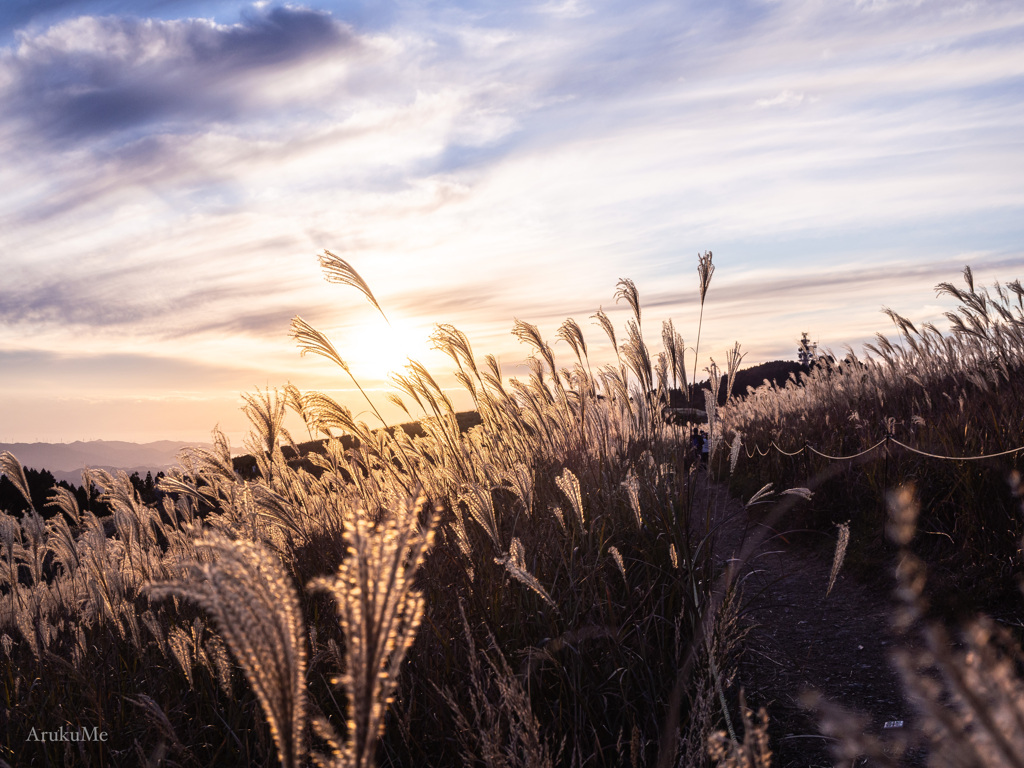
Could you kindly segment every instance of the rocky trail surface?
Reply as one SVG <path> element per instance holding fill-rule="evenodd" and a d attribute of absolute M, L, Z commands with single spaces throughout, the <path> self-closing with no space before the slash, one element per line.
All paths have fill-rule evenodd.
<path fill-rule="evenodd" d="M 812 715 L 800 705 L 802 693 L 814 689 L 828 699 L 865 716 L 867 732 L 886 735 L 911 724 L 912 710 L 903 697 L 898 673 L 887 659 L 896 642 L 890 627 L 891 593 L 883 587 L 865 584 L 842 570 L 827 597 L 835 540 L 817 549 L 797 545 L 785 533 L 784 521 L 771 530 L 752 519 L 742 502 L 730 497 L 724 485 L 710 484 L 700 489 L 694 508 L 702 514 L 710 501 L 711 518 L 716 529 L 716 555 L 722 564 L 742 551 L 745 544 L 760 540 L 739 571 L 742 582 L 741 621 L 749 629 L 733 688 L 744 690 L 748 706 L 754 710 L 764 706 L 768 713 L 774 768 L 833 766 L 828 737 L 821 734 Z M 923 765 L 922 754 L 907 754 L 902 761 L 906 766 Z"/>

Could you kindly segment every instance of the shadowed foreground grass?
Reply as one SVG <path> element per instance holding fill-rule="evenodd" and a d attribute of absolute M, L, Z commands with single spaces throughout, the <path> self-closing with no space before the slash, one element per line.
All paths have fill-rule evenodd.
<path fill-rule="evenodd" d="M 331 765 L 641 766 L 768 765 L 764 720 L 738 708 L 730 677 L 741 638 L 733 573 L 716 571 L 710 509 L 695 509 L 696 480 L 739 467 L 738 484 L 821 485 L 812 515 L 845 487 L 852 498 L 925 475 L 916 465 L 895 463 L 881 479 L 867 468 L 827 486 L 778 459 L 741 461 L 742 445 L 810 443 L 838 453 L 856 451 L 876 438 L 879 423 L 933 449 L 989 452 L 1021 442 L 1019 379 L 1024 323 L 1019 282 L 997 289 L 998 302 L 975 290 L 967 271 L 968 291 L 940 286 L 963 302 L 952 337 L 895 316 L 905 346 L 880 341 L 880 359 L 819 368 L 797 385 L 764 388 L 719 410 L 717 390 L 705 398 L 712 461 L 694 463 L 686 427 L 667 424 L 662 415 L 672 389 L 688 390 L 683 340 L 669 321 L 662 325 L 662 351 L 655 356 L 642 337 L 640 300 L 633 282 L 621 280 L 615 295 L 633 310 L 622 337 L 601 310 L 593 317 L 618 352 L 615 364 L 593 368 L 581 326 L 569 318 L 557 332 L 571 354 L 562 368 L 534 325 L 517 321 L 512 332 L 532 350 L 526 380 L 505 380 L 493 356 L 477 359 L 463 333 L 440 325 L 434 336 L 474 403 L 480 422 L 466 430 L 431 372 L 412 362 L 390 399 L 418 421 L 420 431 L 369 427 L 324 394 L 287 388 L 247 396 L 252 464 L 239 473 L 226 438 L 214 432 L 215 449 L 190 451 L 159 485 L 162 500 L 144 504 L 127 476 L 86 472 L 87 500 L 98 487 L 110 513 L 98 516 L 66 489 L 55 489 L 49 502 L 59 513 L 0 514 L 0 757 L 10 765 Z M 956 651 L 945 631 L 924 620 L 924 565 L 909 543 L 918 504 L 911 495 L 894 500 L 893 550 L 851 521 L 850 549 L 897 555 L 901 629 L 923 633 L 927 654 L 898 659 L 937 765 L 1024 765 L 1018 645 L 984 620 L 967 626 Z M 1015 567 L 1021 520 L 990 509 L 963 508 L 944 529 L 942 505 L 920 528 L 942 531 L 968 560 L 990 550 L 989 578 L 1007 578 Z M 863 740 L 853 716 L 813 699 L 847 764 L 865 754 L 880 765 L 895 765 L 889 746 Z M 302 351 L 327 357 L 351 378 L 345 359 L 327 337 L 297 317 L 292 331 Z M 289 408 L 326 441 L 324 451 L 300 457 L 282 422 Z M 957 467 L 919 487 L 950 489 L 951 499 L 986 482 Z M 375 298 L 349 264 L 327 252 L 321 262 L 329 278 Z M 14 456 L 3 454 L 0 469 L 30 501 L 25 474 Z M 727 355 L 726 392 L 730 394 L 741 357 L 738 345 Z M 702 306 L 714 268 L 706 253 L 698 269 Z M 716 389 L 721 374 L 713 365 L 708 379 Z"/>
<path fill-rule="evenodd" d="M 50 500 L 61 512 L 45 520 L 36 509 L 0 517 L 2 757 L 12 764 L 53 763 L 207 765 L 456 765 L 701 765 L 707 761 L 706 738 L 720 720 L 735 642 L 732 590 L 715 590 L 709 532 L 691 508 L 695 474 L 684 427 L 667 425 L 660 415 L 671 387 L 685 387 L 682 340 L 669 323 L 664 326 L 664 351 L 655 357 L 642 338 L 639 296 L 630 280 L 622 280 L 615 295 L 634 310 L 621 343 L 603 311 L 594 318 L 619 351 L 618 365 L 592 369 L 581 326 L 567 319 L 557 335 L 571 349 L 571 364 L 561 369 L 534 325 L 517 321 L 513 332 L 532 350 L 531 373 L 524 381 L 504 380 L 494 357 L 475 358 L 467 338 L 451 326 L 438 326 L 433 342 L 448 354 L 479 415 L 479 424 L 464 432 L 447 395 L 429 371 L 414 362 L 397 381 L 392 400 L 418 418 L 421 434 L 367 426 L 328 396 L 290 388 L 247 396 L 253 469 L 237 473 L 225 436 L 214 433 L 215 449 L 191 451 L 159 485 L 163 499 L 143 504 L 126 477 L 87 472 L 85 483 L 99 487 L 112 513 L 101 518 L 59 489 Z M 296 462 L 282 419 L 289 408 L 299 413 L 312 433 L 328 437 L 324 453 Z M 342 355 L 324 335 L 297 317 L 292 330 L 302 352 L 323 355 L 351 375 Z M 321 260 L 329 278 L 373 296 L 348 264 L 328 253 Z M 32 732 L 99 728 L 107 740 L 36 742 Z M 24 476 L 14 456 L 3 456 L 3 472 L 21 489 Z"/>

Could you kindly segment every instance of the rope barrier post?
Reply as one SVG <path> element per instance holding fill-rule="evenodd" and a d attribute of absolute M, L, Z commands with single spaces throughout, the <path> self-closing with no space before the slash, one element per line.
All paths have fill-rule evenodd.
<path fill-rule="evenodd" d="M 811 453 L 809 449 L 807 440 L 805 438 L 802 449 L 804 461 L 805 473 L 805 479 L 803 483 L 804 486 L 809 486 L 811 477 Z M 810 519 L 816 521 L 817 515 L 812 512 Z"/>
<path fill-rule="evenodd" d="M 886 516 L 887 518 L 886 505 L 886 494 L 888 490 L 889 463 L 891 434 L 887 429 L 885 435 L 883 448 L 884 456 L 883 481 L 880 498 L 880 531 L 882 542 L 885 542 Z"/>

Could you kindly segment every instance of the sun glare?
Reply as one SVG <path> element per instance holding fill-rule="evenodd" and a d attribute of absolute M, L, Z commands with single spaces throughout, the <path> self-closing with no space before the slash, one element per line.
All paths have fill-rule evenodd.
<path fill-rule="evenodd" d="M 428 332 L 400 318 L 392 317 L 390 325 L 378 314 L 354 328 L 351 337 L 338 346 L 343 358 L 348 362 L 354 376 L 362 383 L 368 384 L 387 381 L 391 373 L 402 371 L 410 358 L 421 358 L 428 349 Z"/>

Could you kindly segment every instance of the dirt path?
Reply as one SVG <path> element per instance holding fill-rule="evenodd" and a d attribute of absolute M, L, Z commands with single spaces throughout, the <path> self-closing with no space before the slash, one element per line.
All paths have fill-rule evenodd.
<path fill-rule="evenodd" d="M 769 713 L 774 768 L 833 766 L 827 739 L 819 733 L 814 722 L 799 704 L 800 693 L 813 688 L 846 708 L 863 713 L 868 718 L 867 731 L 881 733 L 886 723 L 901 721 L 909 725 L 911 710 L 901 696 L 898 675 L 889 665 L 888 654 L 894 643 L 889 627 L 890 603 L 889 592 L 868 586 L 841 572 L 829 596 L 825 598 L 832 562 L 832 552 L 818 553 L 799 547 L 750 520 L 742 503 L 731 498 L 723 485 L 710 486 L 713 519 L 720 525 L 716 539 L 716 556 L 723 562 L 740 551 L 742 543 L 759 534 L 769 534 L 743 568 L 743 620 L 750 629 L 735 688 L 742 687 L 753 710 L 763 705 Z M 695 509 L 706 509 L 707 486 L 698 497 Z M 908 766 L 922 763 L 920 755 L 905 760 Z"/>

